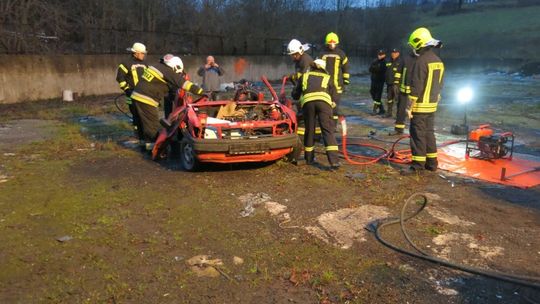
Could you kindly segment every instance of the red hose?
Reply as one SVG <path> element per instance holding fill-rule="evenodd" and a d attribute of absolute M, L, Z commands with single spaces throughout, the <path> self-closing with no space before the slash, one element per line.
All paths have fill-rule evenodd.
<path fill-rule="evenodd" d="M 348 143 L 347 134 L 347 129 L 344 117 L 340 117 L 340 122 L 342 125 L 342 154 L 347 162 L 354 165 L 368 165 L 376 163 L 381 160 L 385 159 L 391 162 L 399 164 L 408 164 L 412 162 L 412 158 L 411 149 L 404 149 L 396 150 L 396 146 L 404 139 L 410 138 L 410 135 L 404 135 L 400 137 L 394 142 L 389 150 L 381 146 L 365 143 Z M 347 146 L 357 146 L 369 148 L 382 151 L 383 152 L 380 156 L 374 157 L 352 154 L 347 150 Z M 440 144 L 439 147 L 443 147 L 463 142 L 466 140 L 452 140 Z M 366 161 L 357 161 L 354 159 L 361 159 Z"/>
<path fill-rule="evenodd" d="M 404 135 L 397 139 L 392 145 L 390 150 L 377 145 L 364 143 L 348 143 L 346 123 L 344 118 L 339 118 L 342 125 L 342 154 L 347 162 L 354 165 L 368 165 L 376 163 L 383 159 L 387 159 L 388 161 L 400 164 L 407 164 L 411 162 L 411 150 L 407 149 L 395 150 L 397 145 L 401 140 L 411 137 L 408 135 Z M 346 147 L 351 146 L 360 146 L 382 151 L 382 154 L 376 157 L 364 156 L 365 155 L 350 154 Z M 358 161 L 354 159 L 361 159 L 365 161 Z"/>

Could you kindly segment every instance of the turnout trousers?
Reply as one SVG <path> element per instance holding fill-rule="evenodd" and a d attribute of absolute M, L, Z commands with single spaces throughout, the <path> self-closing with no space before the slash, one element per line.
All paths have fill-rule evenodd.
<path fill-rule="evenodd" d="M 384 113 L 384 107 L 382 103 L 382 95 L 385 83 L 384 81 L 373 81 L 372 79 L 371 83 L 370 92 L 372 99 L 374 103 L 373 110 L 375 111 L 378 109 L 380 113 Z"/>
<path fill-rule="evenodd" d="M 334 132 L 335 126 L 333 119 L 333 109 L 329 104 L 323 101 L 316 100 L 307 102 L 303 105 L 302 110 L 305 123 L 305 132 L 304 136 L 305 156 L 306 161 L 309 165 L 314 162 L 314 142 L 316 121 L 318 121 L 321 128 L 324 143 L 327 157 L 330 165 L 335 165 L 339 163 L 338 147 Z"/>
<path fill-rule="evenodd" d="M 399 92 L 397 99 L 397 109 L 395 125 L 395 129 L 396 133 L 400 133 L 400 134 L 404 133 L 405 125 L 406 120 L 407 116 L 406 110 L 408 101 L 408 94 L 403 93 Z"/>
<path fill-rule="evenodd" d="M 133 100 L 140 118 L 140 122 L 141 130 L 143 136 L 141 139 L 149 142 L 153 142 L 156 140 L 158 133 L 161 128 L 159 121 L 159 117 L 158 108 L 151 105 Z"/>
<path fill-rule="evenodd" d="M 130 102 L 128 104 L 129 110 L 132 115 L 132 124 L 134 132 L 134 135 L 140 140 L 142 139 L 143 135 L 139 115 L 135 105 L 135 101 L 132 101 L 130 98 Z"/>
<path fill-rule="evenodd" d="M 437 169 L 438 162 L 437 161 L 437 149 L 434 131 L 434 113 L 414 113 L 410 123 L 410 143 L 412 154 L 412 166 L 416 169 L 421 170 L 426 169 L 434 171 Z"/>
<path fill-rule="evenodd" d="M 394 84 L 392 84 L 387 86 L 387 116 L 390 117 L 393 115 L 393 109 L 395 104 L 397 104 L 399 91 L 398 85 Z"/>

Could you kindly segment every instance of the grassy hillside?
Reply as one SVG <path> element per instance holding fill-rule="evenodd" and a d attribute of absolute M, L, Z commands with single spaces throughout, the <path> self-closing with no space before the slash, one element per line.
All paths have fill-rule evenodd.
<path fill-rule="evenodd" d="M 420 15 L 418 25 L 425 26 L 431 29 L 434 36 L 444 42 L 445 46 L 444 51 L 446 56 L 459 57 L 522 58 L 527 58 L 533 60 L 540 60 L 540 53 L 536 51 L 540 42 L 540 5 L 521 7 L 492 7 L 468 5 L 463 13 L 453 15 L 437 16 L 433 13 L 426 15 Z"/>

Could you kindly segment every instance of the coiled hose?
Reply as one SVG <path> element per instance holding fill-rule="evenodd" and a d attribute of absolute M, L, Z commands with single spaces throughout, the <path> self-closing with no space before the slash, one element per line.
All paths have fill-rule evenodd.
<path fill-rule="evenodd" d="M 416 216 L 427 206 L 428 200 L 427 196 L 422 193 L 415 193 L 407 199 L 402 207 L 399 218 L 391 218 L 377 221 L 371 224 L 368 230 L 374 232 L 376 239 L 384 245 L 398 252 L 447 267 L 470 273 L 487 277 L 494 279 L 540 290 L 540 277 L 517 275 L 468 266 L 452 262 L 430 255 L 418 247 L 412 240 L 405 227 L 405 223 Z M 381 229 L 397 224 L 400 225 L 401 232 L 407 241 L 416 251 L 416 252 L 401 248 L 385 240 L 381 235 Z M 418 202 L 418 197 L 422 200 L 419 208 L 410 215 L 406 216 L 406 212 L 407 208 L 411 202 Z"/>

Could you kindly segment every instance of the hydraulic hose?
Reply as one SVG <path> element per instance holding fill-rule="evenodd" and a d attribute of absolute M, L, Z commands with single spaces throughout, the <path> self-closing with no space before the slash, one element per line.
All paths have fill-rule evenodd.
<path fill-rule="evenodd" d="M 127 96 L 124 94 L 120 94 L 114 98 L 114 103 L 116 107 L 119 111 L 120 112 L 126 116 L 127 118 L 132 119 L 132 116 L 122 109 L 120 105 L 119 106 L 119 101 L 120 97 Z"/>
<path fill-rule="evenodd" d="M 452 262 L 430 255 L 418 247 L 412 240 L 405 227 L 405 222 L 416 216 L 427 206 L 428 200 L 426 195 L 422 193 L 415 193 L 407 199 L 402 207 L 399 218 L 391 218 L 373 223 L 370 230 L 374 233 L 377 240 L 387 247 L 401 253 L 437 264 L 447 267 L 470 273 L 487 277 L 494 279 L 540 290 L 540 277 L 517 275 L 468 266 Z M 407 241 L 417 252 L 401 248 L 385 240 L 381 235 L 381 229 L 395 224 L 399 224 L 403 235 Z M 422 199 L 420 207 L 410 215 L 406 216 L 405 213 L 408 206 L 411 202 L 416 201 L 417 197 Z"/>
<path fill-rule="evenodd" d="M 370 165 L 378 162 L 381 160 L 386 159 L 387 161 L 399 164 L 407 164 L 411 163 L 411 149 L 397 149 L 397 146 L 400 145 L 402 140 L 410 138 L 410 135 L 403 135 L 394 141 L 389 141 L 380 139 L 373 137 L 372 138 L 379 141 L 392 144 L 390 149 L 377 145 L 360 142 L 358 138 L 348 138 L 347 133 L 347 127 L 345 117 L 340 117 L 340 123 L 342 127 L 342 153 L 345 159 L 349 164 L 356 165 Z M 381 154 L 375 157 L 355 154 L 349 152 L 347 148 L 349 146 L 357 146 L 371 149 L 381 151 Z M 437 147 L 443 147 L 467 141 L 463 139 L 461 140 L 453 140 L 442 143 Z"/>
<path fill-rule="evenodd" d="M 406 164 L 411 162 L 411 154 L 410 149 L 397 150 L 396 147 L 399 143 L 401 141 L 410 137 L 409 135 L 404 135 L 395 140 L 389 150 L 385 148 L 377 145 L 359 142 L 354 139 L 350 142 L 347 133 L 347 127 L 345 118 L 341 116 L 340 121 L 342 128 L 342 154 L 347 162 L 354 165 L 368 165 L 376 163 L 381 160 L 385 159 L 391 162 L 402 164 Z M 374 157 L 350 153 L 347 148 L 349 146 L 358 146 L 381 151 L 380 155 Z"/>

